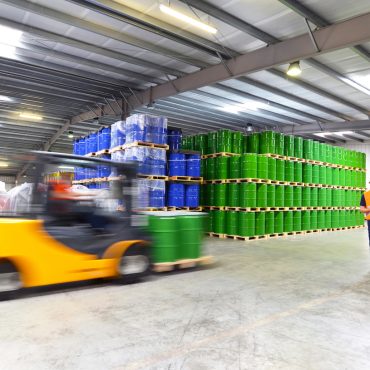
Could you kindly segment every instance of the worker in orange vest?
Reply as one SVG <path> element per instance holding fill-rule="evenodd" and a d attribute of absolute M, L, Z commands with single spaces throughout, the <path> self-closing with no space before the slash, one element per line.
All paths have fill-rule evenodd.
<path fill-rule="evenodd" d="M 360 212 L 364 213 L 365 217 L 366 221 L 367 219 L 369 238 L 369 247 L 370 245 L 370 191 L 367 191 L 362 195 L 360 203 Z"/>

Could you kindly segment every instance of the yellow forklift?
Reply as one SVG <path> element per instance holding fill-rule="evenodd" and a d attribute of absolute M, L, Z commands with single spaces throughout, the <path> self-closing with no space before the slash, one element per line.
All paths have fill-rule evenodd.
<path fill-rule="evenodd" d="M 28 159 L 34 166 L 34 178 L 30 203 L 21 214 L 0 214 L 0 299 L 9 299 L 27 288 L 105 278 L 127 282 L 140 280 L 149 274 L 151 266 L 149 254 L 150 239 L 140 227 L 136 226 L 139 216 L 132 211 L 133 200 L 136 195 L 136 165 L 132 163 L 120 163 L 94 157 L 89 158 L 59 153 L 43 152 L 32 152 Z M 106 179 L 109 188 L 97 190 L 68 190 L 72 195 L 80 192 L 78 196 L 59 198 L 53 193 L 53 184 L 44 180 L 52 169 L 69 168 L 75 171 L 92 171 L 98 173 L 99 166 L 109 166 L 114 177 Z"/>

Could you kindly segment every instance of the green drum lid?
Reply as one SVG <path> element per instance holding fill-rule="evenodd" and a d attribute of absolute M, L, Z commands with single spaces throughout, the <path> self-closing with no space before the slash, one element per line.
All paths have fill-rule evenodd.
<path fill-rule="evenodd" d="M 229 158 L 229 177 L 233 179 L 241 177 L 240 176 L 240 165 L 241 167 L 240 160 L 241 156 L 233 156 Z"/>
<path fill-rule="evenodd" d="M 241 166 L 240 164 L 241 172 L 240 177 L 243 178 L 257 178 L 257 155 L 253 153 L 246 153 L 241 156 Z"/>
<path fill-rule="evenodd" d="M 283 185 L 276 185 L 275 188 L 275 207 L 284 207 L 284 194 L 285 186 Z"/>
<path fill-rule="evenodd" d="M 149 226 L 149 230 L 151 234 L 153 241 L 153 247 L 151 248 L 153 261 L 157 263 L 164 262 L 172 262 L 176 260 L 178 255 L 178 228 L 177 221 L 176 217 L 166 216 L 168 217 L 160 216 L 149 216 L 148 222 Z"/>
<path fill-rule="evenodd" d="M 275 211 L 274 214 L 274 233 L 275 233 L 279 234 L 284 232 L 284 212 L 282 211 Z"/>
<path fill-rule="evenodd" d="M 255 183 L 248 183 L 242 182 L 244 183 L 240 183 L 240 188 L 239 199 L 240 207 L 251 208 L 257 207 L 257 184 Z"/>
<path fill-rule="evenodd" d="M 294 181 L 294 162 L 290 161 L 285 161 L 285 181 L 292 182 Z"/>
<path fill-rule="evenodd" d="M 292 232 L 293 230 L 293 211 L 285 211 L 287 212 L 283 212 L 284 218 L 284 232 Z"/>
<path fill-rule="evenodd" d="M 257 207 L 267 207 L 267 184 L 257 184 Z"/>
<path fill-rule="evenodd" d="M 270 235 L 268 234 L 272 234 L 275 232 L 274 229 L 274 223 L 275 217 L 274 212 L 266 212 L 265 215 L 265 234 Z"/>
<path fill-rule="evenodd" d="M 301 211 L 293 211 L 293 231 L 301 231 L 302 229 L 302 216 Z"/>
<path fill-rule="evenodd" d="M 239 212 L 239 219 L 238 226 L 239 224 L 238 231 L 238 235 L 243 236 L 254 236 L 255 234 L 256 220 L 255 216 L 255 212 Z"/>
<path fill-rule="evenodd" d="M 265 212 L 256 212 L 256 235 L 264 235 L 265 233 Z"/>
<path fill-rule="evenodd" d="M 267 186 L 267 207 L 276 207 L 276 198 L 275 185 L 270 184 L 268 185 Z"/>
<path fill-rule="evenodd" d="M 214 184 L 214 205 L 217 206 L 226 206 L 227 200 L 227 184 Z"/>
<path fill-rule="evenodd" d="M 226 234 L 231 235 L 237 235 L 238 233 L 238 216 L 239 212 L 235 211 L 226 211 L 226 219 L 225 217 L 226 225 Z"/>
<path fill-rule="evenodd" d="M 303 182 L 303 166 L 302 162 L 294 162 L 294 182 Z"/>
<path fill-rule="evenodd" d="M 231 207 L 239 207 L 239 203 L 240 185 L 239 183 L 229 183 L 228 185 L 227 183 L 228 189 L 228 206 Z"/>
<path fill-rule="evenodd" d="M 268 179 L 272 180 L 276 180 L 276 159 L 271 157 L 268 157 Z"/>
<path fill-rule="evenodd" d="M 225 234 L 225 211 L 222 211 L 216 210 L 214 211 L 213 211 L 212 215 L 213 221 L 212 219 L 213 228 L 213 232 L 223 234 Z"/>
<path fill-rule="evenodd" d="M 215 160 L 215 168 L 216 178 L 219 179 L 226 179 L 228 178 L 229 170 L 229 157 L 216 157 Z"/>

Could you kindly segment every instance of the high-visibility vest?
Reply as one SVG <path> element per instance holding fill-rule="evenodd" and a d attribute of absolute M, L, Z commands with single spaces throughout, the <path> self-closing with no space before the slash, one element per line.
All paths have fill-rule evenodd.
<path fill-rule="evenodd" d="M 370 205 L 370 191 L 368 191 L 364 193 L 365 202 L 367 207 L 369 207 Z M 366 214 L 365 215 L 366 220 L 370 220 L 370 213 Z"/>

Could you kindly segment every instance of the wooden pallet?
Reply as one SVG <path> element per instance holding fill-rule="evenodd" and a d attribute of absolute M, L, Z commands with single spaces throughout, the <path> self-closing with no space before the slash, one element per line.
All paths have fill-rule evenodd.
<path fill-rule="evenodd" d="M 169 179 L 167 180 L 171 181 L 186 182 L 192 182 L 199 183 L 203 182 L 203 177 L 199 177 L 185 176 L 171 176 L 167 178 Z"/>
<path fill-rule="evenodd" d="M 226 238 L 226 234 L 222 234 L 218 233 L 208 232 L 207 235 L 213 237 L 221 238 L 222 239 Z"/>
<path fill-rule="evenodd" d="M 201 212 L 203 209 L 203 207 L 174 207 L 168 206 L 167 209 L 167 211 L 190 211 L 197 212 L 195 211 Z"/>
<path fill-rule="evenodd" d="M 303 235 L 307 232 L 303 231 L 294 231 L 290 232 L 286 232 L 283 234 L 287 236 L 298 235 Z"/>
<path fill-rule="evenodd" d="M 146 142 L 140 141 L 136 141 L 131 143 L 125 144 L 121 146 L 121 150 L 124 150 L 133 147 L 144 147 L 160 149 L 167 150 L 169 149 L 169 145 L 165 144 L 161 144 Z"/>
<path fill-rule="evenodd" d="M 252 236 L 248 237 L 240 236 L 236 236 L 235 235 L 234 240 L 241 240 L 248 241 L 257 240 L 266 239 L 270 236 L 266 235 L 259 235 L 257 236 Z"/>
<path fill-rule="evenodd" d="M 278 159 L 281 159 L 286 160 L 287 157 L 283 155 L 271 153 L 263 153 L 265 154 L 260 154 L 267 157 Z"/>
<path fill-rule="evenodd" d="M 274 234 L 269 234 L 268 236 L 269 238 L 280 237 L 284 236 L 284 233 L 272 233 Z"/>
<path fill-rule="evenodd" d="M 204 209 L 211 210 L 226 210 L 226 207 L 224 206 L 203 206 Z"/>
<path fill-rule="evenodd" d="M 211 158 L 221 157 L 225 157 L 238 156 L 239 154 L 227 152 L 218 152 L 220 153 L 215 153 L 202 155 L 202 159 Z"/>
<path fill-rule="evenodd" d="M 174 262 L 154 263 L 152 266 L 152 270 L 159 273 L 162 272 L 168 272 L 172 271 L 176 269 L 180 269 L 193 268 L 197 266 L 205 265 L 209 265 L 215 262 L 213 256 L 203 256 L 195 259 L 188 259 L 178 260 Z"/>
<path fill-rule="evenodd" d="M 141 212 L 146 211 L 151 211 L 155 212 L 160 211 L 167 211 L 167 207 L 146 207 L 144 208 L 140 208 L 135 211 Z"/>
<path fill-rule="evenodd" d="M 160 175 L 149 175 L 141 174 L 137 174 L 137 177 L 141 179 L 156 180 L 163 180 L 167 181 L 168 180 L 168 176 Z"/>

